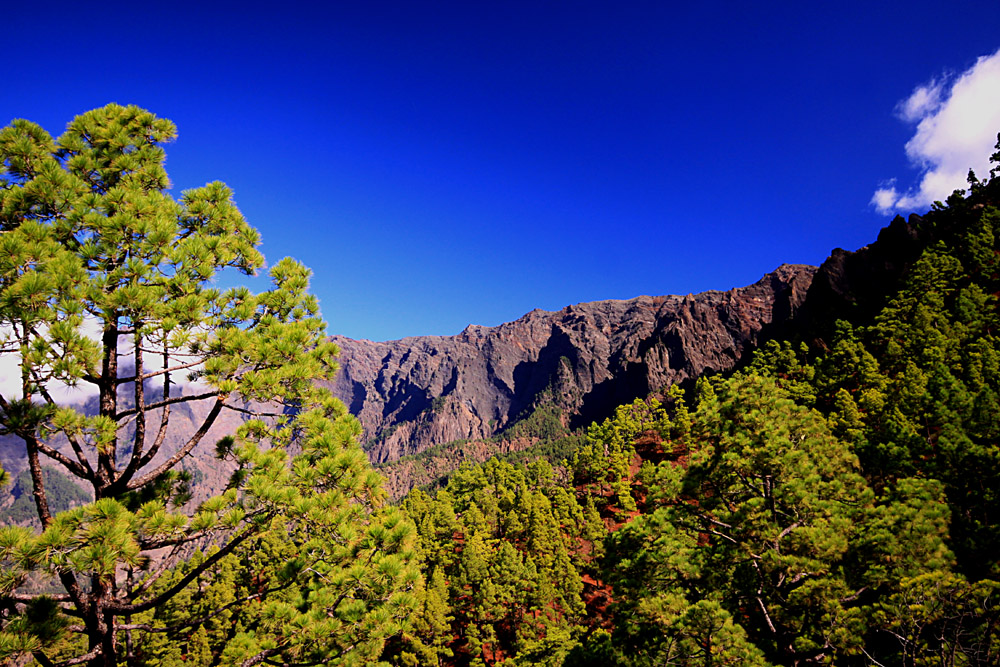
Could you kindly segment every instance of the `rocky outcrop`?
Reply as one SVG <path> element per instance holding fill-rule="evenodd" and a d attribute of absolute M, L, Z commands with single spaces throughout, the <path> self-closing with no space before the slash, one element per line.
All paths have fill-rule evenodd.
<path fill-rule="evenodd" d="M 559 406 L 575 426 L 605 417 L 617 406 L 677 382 L 732 368 L 772 323 L 788 320 L 802 303 L 816 268 L 799 265 L 783 265 L 751 286 L 686 296 L 642 296 L 629 300 L 611 300 L 569 306 L 557 312 L 536 310 L 513 322 L 493 327 L 470 326 L 456 336 L 425 336 L 382 342 L 333 337 L 341 349 L 341 370 L 331 388 L 359 418 L 365 430 L 366 447 L 373 462 L 387 462 L 451 440 L 488 438 L 518 420 L 543 402 L 550 401 Z"/>

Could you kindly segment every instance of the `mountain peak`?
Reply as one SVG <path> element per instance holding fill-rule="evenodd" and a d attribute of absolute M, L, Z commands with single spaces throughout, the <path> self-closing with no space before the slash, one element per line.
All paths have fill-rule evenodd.
<path fill-rule="evenodd" d="M 625 300 L 606 300 L 569 305 L 558 311 L 534 309 L 517 320 L 492 327 L 471 324 L 456 336 L 419 336 L 377 343 L 334 337 L 341 349 L 341 371 L 331 387 L 363 424 L 370 458 L 375 462 L 391 461 L 449 441 L 488 438 L 519 420 L 544 401 L 554 402 L 575 425 L 606 417 L 614 407 L 704 372 L 721 372 L 733 367 L 748 348 L 756 344 L 766 326 L 790 318 L 802 302 L 816 270 L 811 266 L 784 264 L 751 285 L 726 292 L 712 291 L 686 296 L 640 296 Z"/>

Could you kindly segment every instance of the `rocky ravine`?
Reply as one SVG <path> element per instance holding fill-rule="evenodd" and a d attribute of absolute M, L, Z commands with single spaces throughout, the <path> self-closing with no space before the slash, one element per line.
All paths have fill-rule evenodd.
<path fill-rule="evenodd" d="M 555 312 L 536 310 L 513 322 L 493 327 L 470 326 L 456 336 L 422 336 L 382 342 L 333 337 L 341 349 L 341 370 L 331 388 L 362 422 L 369 458 L 376 463 L 388 462 L 452 440 L 487 438 L 515 422 L 544 401 L 554 401 L 576 426 L 607 416 L 617 406 L 705 372 L 722 371 L 732 368 L 768 325 L 788 320 L 802 304 L 816 269 L 801 265 L 784 265 L 752 285 L 723 292 L 711 291 L 696 295 L 651 297 L 584 303 Z"/>

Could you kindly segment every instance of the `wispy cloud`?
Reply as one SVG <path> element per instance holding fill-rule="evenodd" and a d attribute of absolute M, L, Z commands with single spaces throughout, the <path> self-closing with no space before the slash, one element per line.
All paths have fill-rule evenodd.
<path fill-rule="evenodd" d="M 21 398 L 21 356 L 17 346 L 13 342 L 9 325 L 0 325 L 0 394 L 9 400 Z M 80 382 L 74 387 L 55 381 L 49 381 L 46 385 L 47 392 L 58 402 L 69 405 L 85 403 L 88 399 L 98 394 L 97 387 L 87 382 Z M 82 335 L 95 341 L 100 341 L 102 330 L 101 323 L 95 318 L 87 316 L 79 330 Z M 118 352 L 124 358 L 119 362 L 126 365 L 118 373 L 126 372 L 130 375 L 135 371 L 127 366 L 134 349 L 129 339 L 123 336 L 119 341 Z M 162 355 L 154 352 L 144 355 L 144 373 L 163 370 Z M 188 374 L 202 367 L 198 366 L 175 373 L 172 379 L 175 385 L 202 385 L 188 381 Z M 179 361 L 175 358 L 172 364 L 184 363 L 193 360 L 185 357 Z"/>
<path fill-rule="evenodd" d="M 945 199 L 956 189 L 965 187 L 968 172 L 971 167 L 981 179 L 989 170 L 988 160 L 1000 129 L 1000 50 L 991 55 L 980 57 L 970 69 L 955 76 L 943 77 L 917 87 L 909 97 L 897 104 L 896 114 L 904 121 L 916 124 L 916 132 L 906 145 L 906 153 L 912 164 L 920 170 L 919 183 L 903 191 L 897 190 L 895 178 L 882 184 L 872 197 L 871 204 L 883 214 L 929 207 L 932 202 Z"/>

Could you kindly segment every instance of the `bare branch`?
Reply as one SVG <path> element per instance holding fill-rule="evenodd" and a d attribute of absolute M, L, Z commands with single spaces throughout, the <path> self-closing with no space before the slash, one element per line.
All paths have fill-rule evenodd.
<path fill-rule="evenodd" d="M 817 575 L 815 573 L 804 571 L 796 574 L 790 579 L 788 581 L 789 586 L 793 586 L 807 577 L 812 577 Z"/>
<path fill-rule="evenodd" d="M 777 553 L 781 553 L 780 544 L 779 544 L 782 539 L 786 537 L 797 528 L 803 525 L 803 521 L 795 521 L 783 530 L 779 534 L 775 539 L 773 543 L 774 548 Z"/>
<path fill-rule="evenodd" d="M 151 472 L 129 481 L 124 490 L 133 490 L 141 487 L 155 480 L 168 471 L 189 453 L 204 437 L 215 421 L 221 411 L 224 400 L 220 395 L 199 429 L 188 441 L 185 445 L 166 461 Z"/>
<path fill-rule="evenodd" d="M 103 355 L 98 385 L 99 391 L 99 407 L 100 415 L 113 418 L 117 411 L 117 387 L 115 383 L 118 373 L 118 314 L 112 311 L 106 319 L 105 327 L 102 334 L 102 347 Z M 111 447 L 98 451 L 97 468 L 95 478 L 95 494 L 100 498 L 104 491 L 114 480 L 116 476 L 117 433 L 111 439 Z"/>
<path fill-rule="evenodd" d="M 153 459 L 158 452 L 165 438 L 167 428 L 171 409 L 170 405 L 165 405 L 161 412 L 161 423 L 153 444 L 148 453 L 138 460 L 134 460 L 130 463 L 128 475 L 129 480 L 134 475 L 135 471 L 143 467 Z M 170 373 L 166 372 L 163 376 L 163 386 L 162 395 L 165 400 L 170 398 L 172 383 Z M 170 351 L 165 344 L 162 351 L 164 368 L 169 368 Z"/>
<path fill-rule="evenodd" d="M 32 652 L 32 657 L 43 667 L 55 667 L 55 663 L 52 662 L 41 650 L 37 650 Z"/>
<path fill-rule="evenodd" d="M 700 512 L 699 511 L 698 516 L 703 519 L 714 525 L 731 530 L 733 526 L 724 522 L 718 520 L 706 513 Z"/>
<path fill-rule="evenodd" d="M 101 646 L 99 645 L 91 651 L 83 655 L 57 663 L 48 663 L 54 667 L 69 667 L 73 665 L 82 664 L 90 661 L 99 656 L 103 653 Z"/>
<path fill-rule="evenodd" d="M 150 599 L 140 603 L 130 604 L 119 602 L 111 602 L 103 605 L 103 610 L 117 616 L 135 614 L 155 608 L 171 598 L 220 560 L 228 555 L 238 546 L 255 533 L 254 526 L 246 526 L 243 532 L 231 539 L 228 543 L 197 566 L 175 584 L 162 593 Z"/>
<path fill-rule="evenodd" d="M 218 397 L 220 396 L 220 392 L 215 391 L 202 394 L 182 396 L 168 398 L 143 406 L 146 411 L 153 410 L 157 408 L 180 403 L 201 400 Z M 132 408 L 117 413 L 115 416 L 117 420 L 136 414 L 139 410 Z"/>
<path fill-rule="evenodd" d="M 766 621 L 769 628 L 773 634 L 777 634 L 777 631 L 773 623 L 765 605 L 761 597 L 757 595 L 756 600 L 760 608 L 764 615 Z"/>
<path fill-rule="evenodd" d="M 134 470 L 129 470 L 128 478 L 131 478 L 135 471 L 143 467 L 151 461 L 158 452 L 165 439 L 171 409 L 169 405 L 163 408 L 161 415 L 161 422 L 158 432 L 150 449 L 138 462 Z"/>
<path fill-rule="evenodd" d="M 145 551 L 158 549 L 170 546 L 178 546 L 192 542 L 202 538 L 209 534 L 210 530 L 202 530 L 191 534 L 170 538 L 166 538 L 159 540 L 155 540 L 139 539 L 140 548 Z"/>
<path fill-rule="evenodd" d="M 122 474 L 131 476 L 128 470 L 134 471 L 136 466 L 141 459 L 145 444 L 146 426 L 146 414 L 144 386 L 144 382 L 140 380 L 134 383 L 134 402 L 136 406 L 136 422 L 133 440 L 133 448 L 129 462 Z M 138 333 L 135 336 L 134 353 L 135 367 L 140 374 L 143 367 L 143 359 L 140 344 L 140 337 Z"/>
<path fill-rule="evenodd" d="M 82 615 L 87 611 L 89 606 L 84 597 L 83 592 L 74 574 L 66 569 L 58 572 L 59 579 L 66 591 L 67 591 L 77 612 L 68 612 L 72 615 Z"/>
<path fill-rule="evenodd" d="M 88 472 L 88 479 L 93 479 L 93 469 L 83 450 L 77 437 L 73 434 L 63 431 L 64 434 L 69 442 L 81 465 L 85 467 Z"/>
<path fill-rule="evenodd" d="M 38 451 L 51 459 L 55 460 L 76 476 L 88 480 L 93 480 L 93 471 L 88 464 L 86 468 L 78 462 L 71 459 L 57 450 L 34 438 Z"/>
<path fill-rule="evenodd" d="M 862 647 L 861 648 L 862 653 L 877 667 L 884 667 L 886 666 L 879 662 L 873 657 Z"/>
<path fill-rule="evenodd" d="M 241 667 L 251 667 L 262 662 L 271 656 L 279 653 L 283 649 L 275 647 L 275 648 L 267 649 L 244 661 L 241 665 Z"/>
<path fill-rule="evenodd" d="M 856 600 L 863 592 L 867 590 L 867 586 L 859 589 L 851 595 L 845 597 L 838 600 L 838 602 L 842 603 L 852 602 Z"/>
<path fill-rule="evenodd" d="M 124 383 L 133 382 L 137 380 L 146 380 L 166 374 L 194 367 L 203 364 L 204 360 L 199 358 L 197 361 L 161 369 L 162 370 L 153 371 L 137 376 L 134 375 L 129 377 L 118 378 L 118 383 Z"/>
<path fill-rule="evenodd" d="M 181 544 L 177 544 L 166 557 L 160 559 L 160 563 L 158 567 L 145 578 L 137 588 L 128 593 L 128 599 L 132 600 L 146 592 L 173 563 L 173 561 L 179 550 Z"/>
<path fill-rule="evenodd" d="M 222 405 L 226 409 L 245 414 L 256 417 L 275 417 L 273 418 L 288 416 L 284 413 L 266 412 L 255 411 L 228 404 Z"/>
<path fill-rule="evenodd" d="M 45 491 L 41 465 L 38 457 L 39 449 L 39 443 L 37 438 L 33 433 L 23 436 L 26 444 L 30 475 L 32 479 L 33 493 L 37 511 L 43 530 L 52 522 L 52 517 Z"/>

